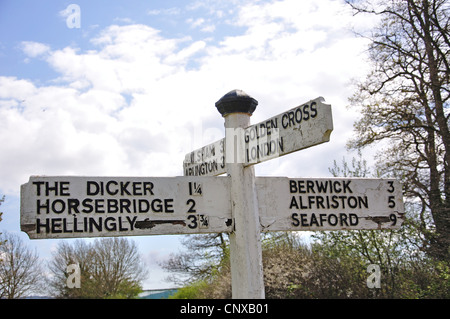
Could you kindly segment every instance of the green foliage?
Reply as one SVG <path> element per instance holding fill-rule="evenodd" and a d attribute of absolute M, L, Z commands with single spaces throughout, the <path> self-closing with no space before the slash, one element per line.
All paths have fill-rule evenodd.
<path fill-rule="evenodd" d="M 207 280 L 201 280 L 203 281 L 198 281 L 191 284 L 185 287 L 178 289 L 178 291 L 174 294 L 170 296 L 169 295 L 169 299 L 202 299 L 206 297 L 204 297 L 204 293 L 203 291 L 209 287 L 209 284 L 205 281 Z"/>
<path fill-rule="evenodd" d="M 311 243 L 303 243 L 295 232 L 286 232 L 263 234 L 263 266 L 266 298 L 406 298 L 410 299 L 423 298 L 450 298 L 450 265 L 448 261 L 436 261 L 428 257 L 423 248 L 423 235 L 417 225 L 417 214 L 412 210 L 415 206 L 408 206 L 407 219 L 399 230 L 369 230 L 314 232 Z M 231 278 L 229 266 L 229 248 L 223 250 L 222 259 L 218 262 L 210 261 L 208 276 L 185 287 L 173 298 L 229 298 L 231 294 Z M 359 151 L 358 156 L 349 162 L 344 158 L 340 167 L 336 161 L 330 171 L 334 176 L 355 177 L 369 177 L 373 176 Z M 369 275 L 367 267 L 372 264 L 380 266 L 381 288 L 368 288 L 367 281 Z M 376 172 L 377 177 L 381 176 L 381 172 Z"/>
<path fill-rule="evenodd" d="M 137 298 L 142 291 L 142 287 L 140 283 L 147 275 L 147 271 L 138 252 L 136 244 L 132 241 L 124 238 L 104 238 L 95 240 L 92 244 L 88 244 L 84 241 L 80 240 L 75 241 L 72 245 L 66 242 L 59 243 L 52 260 L 50 264 L 50 270 L 53 274 L 51 283 L 55 296 L 59 298 L 84 299 L 128 299 Z M 71 264 L 77 264 L 80 269 L 80 288 L 69 288 L 66 283 L 68 275 L 66 266 Z"/>

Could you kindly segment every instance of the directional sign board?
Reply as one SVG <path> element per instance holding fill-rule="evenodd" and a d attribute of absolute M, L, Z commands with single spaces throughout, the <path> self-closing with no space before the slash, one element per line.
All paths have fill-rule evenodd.
<path fill-rule="evenodd" d="M 230 182 L 228 177 L 75 177 L 62 176 L 58 177 L 34 176 L 21 187 L 21 229 L 33 239 L 40 238 L 66 238 L 177 234 L 230 232 L 231 228 Z"/>
<path fill-rule="evenodd" d="M 246 166 L 258 163 L 316 145 L 329 141 L 331 133 L 333 129 L 331 106 L 323 103 L 324 99 L 320 97 L 259 123 L 252 125 L 245 129 L 244 134 L 245 149 L 244 158 Z"/>
<path fill-rule="evenodd" d="M 259 163 L 303 149 L 329 141 L 333 127 L 331 106 L 323 103 L 324 99 L 320 97 L 244 129 L 240 128 L 226 128 L 233 131 L 228 136 L 236 137 L 228 140 L 222 139 L 187 154 L 183 163 L 184 176 L 216 176 L 226 173 L 225 164 L 236 161 L 247 166 Z M 237 141 L 238 146 L 234 145 Z"/>
<path fill-rule="evenodd" d="M 183 163 L 184 176 L 215 176 L 223 174 L 226 172 L 225 168 L 225 157 L 224 148 L 225 140 L 224 138 L 220 140 L 193 151 L 187 154 Z"/>
<path fill-rule="evenodd" d="M 314 178 L 304 179 L 281 177 L 258 177 L 256 181 L 261 226 L 263 231 L 299 231 L 322 230 L 348 230 L 371 229 L 398 229 L 404 221 L 404 211 L 402 195 L 402 186 L 398 181 L 389 179 L 326 178 L 320 179 Z"/>

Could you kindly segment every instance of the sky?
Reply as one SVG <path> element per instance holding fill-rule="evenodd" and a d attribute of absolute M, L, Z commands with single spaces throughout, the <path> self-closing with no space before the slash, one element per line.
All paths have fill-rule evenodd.
<path fill-rule="evenodd" d="M 46 261 L 61 239 L 31 240 L 20 229 L 20 185 L 26 183 L 31 175 L 122 176 L 181 176 L 184 156 L 191 151 L 224 137 L 224 121 L 213 104 L 232 89 L 241 89 L 259 102 L 251 119 L 252 123 L 257 123 L 320 96 L 332 107 L 334 129 L 329 142 L 256 165 L 256 176 L 329 177 L 333 161 L 352 156 L 346 149 L 346 144 L 353 134 L 352 125 L 358 117 L 358 108 L 348 108 L 348 99 L 355 90 L 353 83 L 366 75 L 370 67 L 367 56 L 367 40 L 354 34 L 370 30 L 376 23 L 373 17 L 355 15 L 342 0 L 217 0 L 185 1 L 177 0 L 151 1 L 123 0 L 68 1 L 0 0 L 0 195 L 7 196 L 0 209 L 4 214 L 0 226 L 0 232 L 15 232 Z M 168 288 L 174 285 L 164 280 L 167 275 L 157 264 L 183 249 L 180 241 L 184 236 L 129 237 L 137 243 L 150 272 L 149 278 L 144 282 L 144 289 Z"/>

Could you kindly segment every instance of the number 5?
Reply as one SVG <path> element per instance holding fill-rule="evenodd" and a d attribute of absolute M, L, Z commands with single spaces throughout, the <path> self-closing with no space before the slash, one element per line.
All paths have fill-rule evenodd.
<path fill-rule="evenodd" d="M 395 200 L 395 196 L 389 196 L 388 199 L 388 207 L 390 208 L 394 208 L 396 205 Z"/>

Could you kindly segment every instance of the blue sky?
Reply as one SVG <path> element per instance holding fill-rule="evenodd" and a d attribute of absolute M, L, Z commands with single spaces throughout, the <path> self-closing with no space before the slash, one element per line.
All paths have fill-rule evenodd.
<path fill-rule="evenodd" d="M 19 228 L 19 188 L 32 175 L 137 176 L 182 176 L 182 163 L 185 153 L 224 137 L 223 120 L 213 104 L 231 89 L 242 89 L 260 102 L 251 120 L 256 123 L 321 95 L 332 107 L 334 127 L 330 142 L 257 165 L 256 175 L 300 177 L 326 177 L 333 160 L 348 156 L 345 145 L 352 134 L 352 125 L 358 115 L 357 109 L 347 109 L 348 99 L 353 91 L 352 80 L 363 77 L 367 71 L 366 40 L 355 36 L 352 30 L 363 32 L 376 22 L 361 15 L 353 16 L 349 8 L 341 0 L 294 0 L 120 1 L 64 1 L 0 0 L 0 142 L 2 153 L 0 160 L 0 194 L 6 194 L 0 231 L 17 232 L 47 260 L 58 240 L 31 240 Z M 144 286 L 149 289 L 170 286 L 157 262 L 180 250 L 180 236 L 156 236 L 152 237 L 134 237 L 150 269 L 150 276 Z M 71 3 L 80 7 L 80 28 L 68 28 L 65 10 Z"/>

